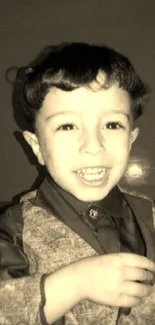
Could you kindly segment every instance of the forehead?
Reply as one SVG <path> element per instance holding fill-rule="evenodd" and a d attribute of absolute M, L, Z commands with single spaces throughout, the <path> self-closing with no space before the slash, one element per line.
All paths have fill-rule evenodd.
<path fill-rule="evenodd" d="M 92 85 L 94 90 L 84 87 L 79 88 L 72 91 L 65 91 L 55 88 L 51 89 L 46 96 L 43 105 L 41 109 L 41 114 L 45 119 L 51 114 L 55 114 L 61 112 L 67 113 L 69 111 L 75 113 L 83 114 L 92 112 L 94 114 L 109 112 L 117 111 L 126 113 L 130 114 L 130 109 L 131 103 L 129 94 L 115 83 L 107 89 L 96 89 L 96 84 Z"/>

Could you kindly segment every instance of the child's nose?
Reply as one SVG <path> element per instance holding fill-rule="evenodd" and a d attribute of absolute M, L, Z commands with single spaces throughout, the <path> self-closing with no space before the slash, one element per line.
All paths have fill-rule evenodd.
<path fill-rule="evenodd" d="M 100 135 L 96 133 L 88 133 L 87 131 L 87 133 L 82 140 L 82 144 L 80 148 L 80 151 L 84 153 L 87 153 L 93 155 L 97 155 L 104 147 L 103 142 L 103 138 L 101 139 Z"/>

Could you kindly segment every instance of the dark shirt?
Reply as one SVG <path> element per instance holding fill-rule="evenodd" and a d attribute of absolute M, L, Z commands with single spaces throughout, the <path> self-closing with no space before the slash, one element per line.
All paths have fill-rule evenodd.
<path fill-rule="evenodd" d="M 118 186 L 115 186 L 105 198 L 99 201 L 89 202 L 84 202 L 79 200 L 69 193 L 64 190 L 57 184 L 53 180 L 48 174 L 38 191 L 34 204 L 38 205 L 46 209 L 55 214 L 56 217 L 60 219 L 88 242 L 95 248 L 95 243 L 99 244 L 96 250 L 101 254 L 105 253 L 130 252 L 145 256 L 146 254 L 146 249 L 144 241 L 133 211 L 124 197 Z"/>

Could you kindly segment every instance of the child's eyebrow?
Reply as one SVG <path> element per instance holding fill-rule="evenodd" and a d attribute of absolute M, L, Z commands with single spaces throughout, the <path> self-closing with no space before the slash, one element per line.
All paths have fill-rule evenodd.
<path fill-rule="evenodd" d="M 50 119 L 60 115 L 70 114 L 77 115 L 77 113 L 70 110 L 71 111 L 64 111 L 60 112 L 62 111 L 56 113 L 50 114 L 45 120 L 46 122 Z"/>
<path fill-rule="evenodd" d="M 69 110 L 67 111 L 62 111 L 55 113 L 51 114 L 47 117 L 46 117 L 45 121 L 47 122 L 48 120 L 57 116 L 64 115 L 68 114 L 77 115 L 77 112 L 76 112 Z M 111 110 L 112 111 L 108 112 L 108 114 L 105 114 L 105 116 L 110 115 L 112 113 L 119 115 L 123 115 L 127 117 L 127 118 L 129 122 L 131 118 L 129 114 L 128 113 L 121 110 L 113 110 L 115 109 Z"/>
<path fill-rule="evenodd" d="M 130 114 L 121 110 L 111 110 L 111 112 L 109 113 L 113 112 L 114 114 L 123 115 L 126 117 L 127 117 L 127 118 L 129 122 L 131 118 Z M 109 115 L 110 115 L 110 114 L 109 114 Z"/>

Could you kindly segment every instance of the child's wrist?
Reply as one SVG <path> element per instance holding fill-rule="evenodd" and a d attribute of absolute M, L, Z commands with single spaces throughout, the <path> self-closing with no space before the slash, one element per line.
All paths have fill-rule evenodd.
<path fill-rule="evenodd" d="M 87 266 L 87 262 L 88 258 L 84 258 L 73 265 L 74 270 L 75 280 L 76 290 L 79 301 L 81 301 L 85 299 L 87 299 L 86 289 L 87 287 L 88 274 L 90 271 L 90 270 Z"/>

